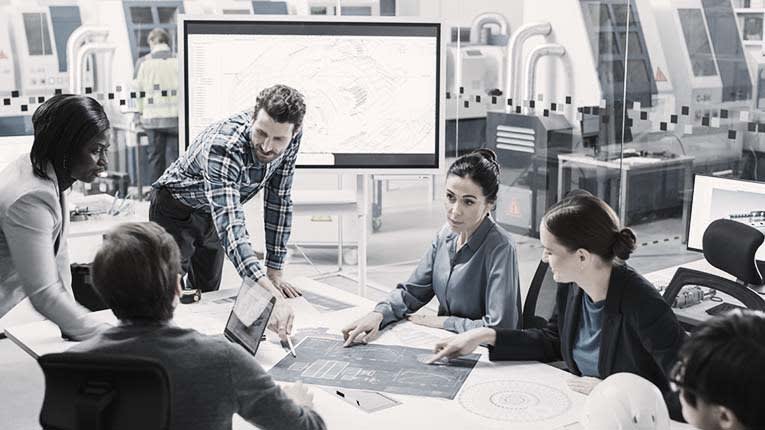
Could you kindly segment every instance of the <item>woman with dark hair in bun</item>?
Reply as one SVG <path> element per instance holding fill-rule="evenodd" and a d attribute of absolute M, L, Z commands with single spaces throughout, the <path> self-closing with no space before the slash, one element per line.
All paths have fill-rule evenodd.
<path fill-rule="evenodd" d="M 64 193 L 75 181 L 92 182 L 98 175 L 106 170 L 110 123 L 101 105 L 91 97 L 76 95 L 56 95 L 45 102 L 33 113 L 34 141 L 30 154 L 19 157 L 0 172 L 0 318 L 27 296 L 37 312 L 58 325 L 64 335 L 75 340 L 86 339 L 96 334 L 102 325 L 87 318 L 88 310 L 74 302 L 71 291 L 71 276 L 67 248 L 68 212 Z"/>
<path fill-rule="evenodd" d="M 517 259 L 514 241 L 508 233 L 494 222 L 490 214 L 496 200 L 499 184 L 499 168 L 494 151 L 482 149 L 458 158 L 447 171 L 445 208 L 447 223 L 440 231 L 408 280 L 398 285 L 385 300 L 379 303 L 372 312 L 342 329 L 348 347 L 355 342 L 365 342 L 374 338 L 380 329 L 391 323 L 406 318 L 413 323 L 460 333 L 479 327 L 519 328 L 521 312 Z M 435 296 L 439 300 L 438 316 L 414 314 Z"/>
<path fill-rule="evenodd" d="M 547 262 L 558 285 L 555 312 L 545 328 L 518 330 L 481 328 L 464 333 L 436 346 L 436 353 L 430 361 L 471 353 L 480 343 L 489 345 L 489 360 L 536 360 L 544 362 L 565 361 L 569 371 L 577 376 L 569 381 L 569 388 L 587 395 L 600 380 L 619 372 L 634 373 L 651 381 L 663 392 L 672 418 L 682 420 L 678 398 L 670 389 L 668 378 L 686 335 L 671 309 L 651 283 L 625 263 L 636 245 L 636 238 L 631 229 L 620 227 L 616 214 L 606 203 L 586 192 L 577 192 L 551 207 L 540 222 L 540 240 L 544 248 L 543 261 Z"/>

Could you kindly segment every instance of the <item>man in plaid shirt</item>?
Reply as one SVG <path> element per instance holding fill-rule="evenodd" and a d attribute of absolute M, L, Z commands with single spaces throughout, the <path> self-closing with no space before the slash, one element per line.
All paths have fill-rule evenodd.
<path fill-rule="evenodd" d="M 253 110 L 247 110 L 210 125 L 192 142 L 186 153 L 176 160 L 153 185 L 149 218 L 163 226 L 175 239 L 180 249 L 182 269 L 187 273 L 187 287 L 208 291 L 217 290 L 220 285 L 224 254 L 228 256 L 242 278 L 249 277 L 271 292 L 278 299 L 273 311 L 272 326 L 283 339 L 290 333 L 294 315 L 290 307 L 282 300 L 283 296 L 294 297 L 300 293 L 281 277 L 290 233 L 292 214 L 291 190 L 306 108 L 302 94 L 286 85 L 275 85 L 260 91 Z M 264 197 L 265 236 L 267 256 L 265 273 L 256 256 L 247 233 L 242 205 L 256 195 L 262 188 Z"/>

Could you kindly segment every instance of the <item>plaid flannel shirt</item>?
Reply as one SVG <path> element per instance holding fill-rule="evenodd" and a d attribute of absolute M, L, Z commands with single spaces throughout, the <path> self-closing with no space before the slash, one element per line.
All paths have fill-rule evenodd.
<path fill-rule="evenodd" d="M 282 270 L 287 251 L 286 247 L 290 234 L 293 207 L 291 197 L 291 191 L 297 156 L 302 132 L 295 136 L 281 155 L 273 161 L 264 164 L 256 158 L 251 142 L 253 112 L 251 108 L 209 126 L 192 142 L 185 154 L 178 158 L 152 186 L 157 189 L 164 187 L 179 201 L 192 208 L 210 213 L 223 248 L 241 276 L 257 280 L 265 275 L 252 247 L 246 227 L 242 206 L 263 188 L 264 192 L 264 216 L 266 251 L 266 266 L 273 269 Z"/>

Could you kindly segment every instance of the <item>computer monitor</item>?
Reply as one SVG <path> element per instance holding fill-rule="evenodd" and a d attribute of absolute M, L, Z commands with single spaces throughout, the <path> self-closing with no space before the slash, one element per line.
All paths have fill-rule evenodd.
<path fill-rule="evenodd" d="M 687 248 L 691 250 L 702 251 L 703 245 L 703 235 L 708 225 L 713 221 L 719 219 L 730 219 L 750 225 L 765 233 L 765 183 L 742 180 L 721 178 L 710 176 L 695 175 L 694 189 L 689 226 Z M 756 254 L 756 260 L 765 261 L 765 247 L 760 247 Z"/>
<path fill-rule="evenodd" d="M 206 127 L 235 113 L 253 108 L 258 93 L 264 88 L 280 83 L 294 87 L 304 94 L 307 106 L 297 163 L 299 168 L 371 173 L 378 170 L 388 173 L 396 171 L 437 172 L 443 158 L 441 110 L 441 23 L 432 19 L 379 17 L 296 17 L 263 16 L 193 17 L 183 16 L 179 25 L 179 60 L 182 65 L 180 132 L 180 147 L 183 151 Z"/>

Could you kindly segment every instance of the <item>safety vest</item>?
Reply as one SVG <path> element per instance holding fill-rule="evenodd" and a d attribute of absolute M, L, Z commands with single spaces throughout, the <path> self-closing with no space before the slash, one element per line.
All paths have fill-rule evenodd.
<path fill-rule="evenodd" d="M 160 45 L 156 49 L 139 60 L 135 82 L 137 90 L 145 92 L 145 97 L 138 99 L 137 107 L 141 117 L 141 121 L 144 127 L 162 127 L 171 124 L 177 124 L 178 110 L 178 99 L 177 95 L 178 83 L 178 62 L 176 56 L 170 53 L 168 45 Z"/>

